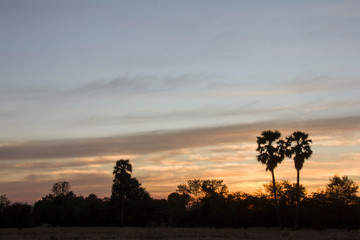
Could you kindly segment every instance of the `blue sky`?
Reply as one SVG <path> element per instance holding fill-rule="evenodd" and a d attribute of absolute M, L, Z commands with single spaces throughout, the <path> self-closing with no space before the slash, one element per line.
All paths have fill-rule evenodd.
<path fill-rule="evenodd" d="M 295 130 L 306 130 L 314 141 L 314 157 L 304 169 L 304 181 L 311 190 L 323 186 L 334 173 L 348 175 L 360 181 L 359 168 L 360 68 L 360 3 L 356 1 L 145 1 L 34 1 L 0 0 L 0 130 L 0 194 L 5 193 L 12 199 L 22 201 L 33 201 L 46 194 L 54 182 L 66 180 L 72 184 L 74 191 L 85 195 L 92 192 L 101 196 L 109 196 L 111 184 L 111 170 L 116 159 L 129 157 L 134 165 L 134 174 L 155 197 L 164 197 L 183 181 L 193 178 L 222 178 L 231 189 L 251 191 L 270 179 L 263 166 L 256 162 L 255 140 L 262 130 L 278 128 L 285 136 Z M 279 169 L 279 178 L 294 180 L 293 168 L 289 159 Z M 25 193 L 29 180 L 38 191 Z"/>

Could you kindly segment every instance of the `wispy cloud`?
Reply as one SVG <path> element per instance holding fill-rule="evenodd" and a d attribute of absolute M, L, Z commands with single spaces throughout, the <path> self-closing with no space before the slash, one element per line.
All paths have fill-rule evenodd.
<path fill-rule="evenodd" d="M 258 101 L 252 101 L 237 107 L 221 106 L 207 106 L 184 110 L 170 111 L 162 111 L 156 112 L 156 110 L 146 113 L 142 112 L 140 113 L 120 114 L 122 113 L 103 115 L 98 115 L 84 118 L 76 123 L 82 126 L 113 126 L 120 125 L 125 123 L 131 125 L 147 123 L 172 122 L 209 119 L 223 119 L 239 117 L 243 119 L 247 119 L 250 117 L 256 117 L 264 115 L 274 114 L 284 116 L 291 119 L 294 115 L 310 116 L 316 113 L 328 111 L 337 111 L 347 109 L 354 110 L 360 107 L 360 101 L 337 101 L 325 103 L 317 100 L 306 103 L 288 105 L 285 103 L 281 106 L 273 106 L 267 107 Z"/>
<path fill-rule="evenodd" d="M 163 122 L 180 121 L 192 119 L 221 118 L 232 117 L 234 116 L 260 114 L 266 112 L 276 111 L 280 111 L 283 109 L 258 109 L 258 102 L 253 101 L 236 108 L 232 108 L 223 106 L 207 106 L 195 108 L 184 110 L 174 110 L 167 112 L 159 110 L 158 113 L 155 109 L 151 112 L 147 113 L 142 112 L 140 113 L 135 113 L 119 115 L 122 113 L 115 115 L 93 116 L 86 118 L 82 119 L 79 123 L 89 125 L 116 125 L 125 123 L 130 124 L 135 124 L 147 122 Z"/>
<path fill-rule="evenodd" d="M 243 97 L 262 96 L 286 96 L 296 94 L 315 93 L 319 94 L 334 91 L 350 91 L 360 87 L 360 82 L 356 79 L 345 77 L 326 75 L 303 76 L 299 75 L 300 76 L 279 81 L 270 81 L 259 84 L 259 80 L 264 76 L 260 76 L 255 79 L 249 80 L 245 87 L 240 82 L 234 82 L 228 86 L 224 86 L 214 89 L 209 89 L 205 91 L 199 91 L 200 96 L 205 95 L 216 97 L 243 96 Z"/>
<path fill-rule="evenodd" d="M 79 99 L 97 96 L 115 96 L 119 97 L 123 96 L 153 93 L 163 93 L 176 92 L 182 90 L 181 94 L 188 95 L 192 93 L 202 96 L 239 96 L 287 95 L 297 93 L 325 91 L 340 89 L 352 89 L 359 86 L 359 81 L 355 80 L 345 79 L 340 80 L 336 77 L 325 75 L 321 75 L 310 77 L 297 76 L 297 78 L 284 81 L 263 83 L 260 89 L 257 81 L 247 81 L 245 88 L 242 80 L 232 80 L 226 76 L 197 72 L 182 74 L 142 75 L 127 74 L 111 79 L 87 81 L 86 83 L 59 85 L 55 83 L 51 84 L 13 85 L 5 84 L 0 90 L 0 98 L 4 100 L 9 99 L 17 100 L 66 99 Z"/>
<path fill-rule="evenodd" d="M 300 129 L 309 132 L 314 135 L 336 134 L 340 132 L 352 132 L 360 127 L 360 116 L 353 116 L 351 117 L 346 117 L 326 119 L 319 119 L 303 121 L 290 121 L 277 120 L 266 122 L 258 122 L 216 127 L 181 130 L 177 131 L 158 131 L 135 135 L 120 136 L 100 138 L 74 139 L 68 139 L 41 141 L 34 141 L 14 143 L 0 146 L 0 160 L 66 158 L 87 157 L 111 155 L 145 154 L 155 152 L 215 145 L 224 143 L 241 142 L 252 142 L 261 131 L 265 129 L 272 129 L 276 128 L 285 132 L 290 132 L 296 129 Z"/>
<path fill-rule="evenodd" d="M 260 122 L 217 127 L 176 131 L 150 132 L 145 134 L 104 138 L 86 139 L 68 139 L 48 141 L 39 141 L 7 144 L 0 147 L 0 157 L 1 189 L 13 199 L 24 199 L 20 196 L 33 201 L 48 193 L 53 183 L 57 181 L 69 181 L 73 186 L 76 193 L 86 195 L 93 192 L 101 196 L 109 196 L 112 177 L 112 170 L 114 162 L 120 158 L 131 159 L 134 167 L 134 175 L 154 197 L 166 197 L 170 192 L 175 191 L 177 185 L 190 179 L 201 178 L 211 178 L 222 179 L 229 187 L 231 192 L 240 190 L 250 192 L 254 191 L 270 180 L 270 175 L 265 171 L 265 167 L 256 161 L 256 138 L 263 129 L 278 129 L 285 135 L 295 130 L 301 130 L 309 132 L 313 142 L 314 157 L 307 161 L 302 172 L 302 183 L 306 185 L 310 191 L 314 191 L 328 182 L 328 178 L 335 174 L 357 176 L 359 168 L 356 164 L 359 154 L 355 149 L 358 145 L 359 132 L 354 130 L 360 128 L 360 116 L 353 116 L 331 119 L 321 119 L 289 122 L 283 121 Z M 295 181 L 295 174 L 292 160 L 286 160 L 275 170 L 279 180 L 284 179 Z M 22 188 L 31 186 L 40 189 L 39 191 L 18 193 Z M 335 154 L 331 152 L 334 146 L 343 150 Z M 37 159 L 34 163 L 26 159 Z M 329 142 L 332 138 L 336 142 Z"/>
<path fill-rule="evenodd" d="M 360 85 L 359 81 L 351 80 L 342 80 L 342 81 L 334 77 L 329 76 L 325 75 L 321 75 L 308 79 L 310 78 L 299 77 L 293 80 L 284 81 L 282 84 L 288 89 L 291 89 L 293 93 L 294 92 L 300 93 L 307 92 L 319 92 L 331 90 L 348 89 L 354 88 L 355 87 L 359 87 Z"/>
<path fill-rule="evenodd" d="M 185 73 L 187 74 L 173 75 L 123 75 L 111 80 L 99 80 L 90 82 L 76 88 L 68 93 L 74 96 L 78 95 L 82 96 L 95 95 L 116 95 L 120 94 L 127 95 L 168 92 L 175 92 L 181 90 L 186 90 L 206 89 L 216 85 L 216 83 L 220 80 L 224 78 L 213 74 L 199 73 Z"/>
<path fill-rule="evenodd" d="M 154 75 L 137 75 L 129 74 L 121 75 L 113 79 L 97 80 L 90 80 L 84 83 L 69 84 L 61 85 L 54 83 L 50 84 L 46 83 L 40 84 L 25 84 L 21 86 L 13 84 L 5 84 L 0 90 L 0 99 L 15 99 L 36 100 L 47 99 L 51 100 L 66 99 L 75 99 L 93 97 L 94 95 L 107 97 L 110 96 L 115 96 L 119 97 L 128 95 L 175 91 L 182 89 L 205 89 L 213 87 L 217 87 L 219 83 L 224 77 L 218 75 L 203 73 L 195 73 L 194 73 Z"/>

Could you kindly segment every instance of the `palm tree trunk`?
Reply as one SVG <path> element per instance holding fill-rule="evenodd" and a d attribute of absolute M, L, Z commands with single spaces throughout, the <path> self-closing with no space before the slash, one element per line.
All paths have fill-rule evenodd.
<path fill-rule="evenodd" d="M 278 222 L 280 229 L 283 229 L 283 227 L 280 216 L 279 208 L 277 199 L 276 190 L 276 186 L 274 172 L 272 169 L 271 173 L 272 173 L 273 190 L 275 205 L 276 213 Z"/>
<path fill-rule="evenodd" d="M 296 230 L 298 229 L 299 218 L 300 212 L 300 188 L 299 184 L 300 178 L 300 170 L 297 170 L 297 199 L 296 214 L 295 221 L 293 229 Z"/>

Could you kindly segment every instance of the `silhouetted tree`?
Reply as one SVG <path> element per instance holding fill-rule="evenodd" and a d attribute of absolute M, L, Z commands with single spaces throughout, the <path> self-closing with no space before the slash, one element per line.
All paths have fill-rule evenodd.
<path fill-rule="evenodd" d="M 305 213 L 307 227 L 320 229 L 327 228 L 338 228 L 355 229 L 360 227 L 360 200 L 357 195 L 358 185 L 346 176 L 340 177 L 336 175 L 331 178 L 325 189 L 312 193 L 311 197 L 305 199 L 303 209 Z"/>
<path fill-rule="evenodd" d="M 55 197 L 62 196 L 69 194 L 70 186 L 69 182 L 64 181 L 62 182 L 58 182 L 54 184 L 51 190 L 53 194 Z"/>
<path fill-rule="evenodd" d="M 30 217 L 31 210 L 31 206 L 25 203 L 22 203 L 16 202 L 14 203 L 9 205 L 5 208 L 3 213 L 4 217 L 4 222 L 2 225 L 5 227 L 12 227 L 10 228 L 17 227 L 23 227 L 32 225 Z"/>
<path fill-rule="evenodd" d="M 186 218 L 187 210 L 186 205 L 187 207 L 190 201 L 190 196 L 187 194 L 180 194 L 176 192 L 172 192 L 174 193 L 169 194 L 167 200 L 168 208 L 169 220 L 167 224 L 170 226 L 175 226 L 173 227 L 180 226 L 184 226 L 184 219 Z"/>
<path fill-rule="evenodd" d="M 290 227 L 294 225 L 294 217 L 296 213 L 297 195 L 297 183 L 292 183 L 286 180 L 276 181 L 276 191 L 279 205 L 280 209 L 280 214 L 284 227 Z M 266 195 L 268 199 L 273 200 L 273 185 L 271 181 L 267 184 L 263 184 Z M 300 199 L 303 200 L 306 196 L 306 191 L 305 187 L 300 184 Z"/>
<path fill-rule="evenodd" d="M 7 209 L 10 205 L 10 202 L 7 196 L 5 195 L 1 195 L 0 198 L 0 226 L 4 226 L 5 222 L 5 214 L 4 214 L 6 207 Z"/>
<path fill-rule="evenodd" d="M 178 185 L 176 192 L 169 194 L 168 199 L 170 209 L 176 214 L 179 221 L 175 221 L 180 226 L 191 227 L 195 226 L 200 227 L 214 227 L 216 226 L 221 227 L 225 226 L 227 221 L 231 221 L 226 216 L 227 211 L 226 209 L 228 205 L 226 204 L 227 200 L 226 197 L 228 192 L 226 184 L 225 186 L 222 180 L 210 179 L 206 179 L 202 180 L 198 179 L 189 180 L 185 183 Z"/>
<path fill-rule="evenodd" d="M 174 192 L 170 194 L 169 194 L 167 199 L 169 203 L 170 204 L 176 206 L 184 207 L 184 210 L 186 206 L 190 201 L 190 195 L 186 194 L 179 194 L 178 192 Z"/>
<path fill-rule="evenodd" d="M 222 180 L 211 179 L 199 180 L 201 179 L 197 179 L 193 180 L 188 180 L 187 183 L 178 185 L 178 189 L 175 192 L 181 195 L 183 199 L 189 199 L 188 204 L 189 207 L 195 206 L 199 204 L 202 199 L 216 195 L 217 196 L 224 196 L 228 193 L 227 187 L 228 186 L 224 185 Z"/>
<path fill-rule="evenodd" d="M 107 207 L 105 202 L 94 194 L 89 194 L 82 202 L 81 200 L 80 208 L 80 212 L 79 216 L 82 223 L 87 226 L 101 226 L 106 225 L 108 224 L 106 216 L 107 212 Z"/>
<path fill-rule="evenodd" d="M 141 185 L 136 178 L 131 177 L 132 170 L 132 166 L 128 160 L 124 160 L 122 159 L 117 161 L 113 171 L 114 178 L 112 188 L 112 192 L 111 199 L 114 201 L 120 200 L 120 225 L 124 227 L 125 202 L 127 201 L 138 205 L 141 203 L 135 201 L 142 200 L 150 200 L 149 193 L 145 189 L 141 187 Z"/>
<path fill-rule="evenodd" d="M 114 178 L 112 188 L 112 198 L 120 198 L 121 214 L 121 226 L 124 226 L 124 205 L 125 195 L 129 188 L 129 184 L 131 177 L 132 170 L 132 166 L 129 161 L 130 160 L 122 160 L 122 159 L 117 161 L 113 171 Z"/>
<path fill-rule="evenodd" d="M 297 171 L 297 203 L 295 220 L 294 227 L 295 231 L 298 227 L 300 211 L 300 171 L 302 168 L 305 160 L 310 158 L 313 152 L 312 151 L 310 145 L 311 142 L 312 144 L 312 140 L 308 138 L 308 134 L 300 131 L 295 131 L 291 136 L 287 137 L 287 141 L 286 156 L 291 158 L 293 156 L 295 167 Z"/>
<path fill-rule="evenodd" d="M 10 202 L 7 196 L 5 195 L 1 195 L 0 198 L 0 211 L 4 210 L 6 208 L 10 205 Z"/>
<path fill-rule="evenodd" d="M 355 203 L 360 198 L 357 196 L 357 192 L 359 188 L 359 186 L 354 181 L 348 178 L 348 176 L 346 176 L 340 177 L 336 175 L 331 178 L 330 177 L 330 182 L 326 187 L 325 191 L 321 191 L 317 193 L 315 193 L 315 197 L 325 199 L 326 204 L 341 205 L 349 205 Z"/>
<path fill-rule="evenodd" d="M 270 171 L 272 175 L 272 179 L 274 192 L 273 191 L 274 196 L 274 200 L 278 222 L 280 228 L 284 228 L 283 227 L 280 216 L 277 198 L 276 192 L 276 188 L 274 170 L 277 166 L 279 164 L 283 161 L 285 154 L 284 150 L 285 148 L 285 142 L 281 138 L 281 134 L 278 130 L 274 131 L 267 130 L 262 132 L 261 135 L 257 137 L 257 142 L 258 146 L 256 150 L 260 153 L 257 156 L 257 160 L 262 163 L 266 165 L 266 171 Z"/>
<path fill-rule="evenodd" d="M 71 185 L 67 182 L 58 182 L 60 183 L 55 183 L 52 189 L 52 193 L 47 195 L 40 200 L 35 203 L 33 209 L 35 222 L 38 224 L 49 223 L 55 226 L 73 226 L 82 225 L 79 219 L 81 212 L 79 211 L 81 207 L 80 207 L 84 199 L 82 196 L 77 197 L 72 191 L 69 191 Z"/>
<path fill-rule="evenodd" d="M 272 182 L 264 185 L 265 191 L 260 191 L 250 194 L 242 192 L 228 193 L 226 185 L 220 180 L 191 180 L 179 186 L 178 191 L 170 194 L 167 199 L 152 199 L 135 178 L 130 178 L 128 185 L 131 190 L 125 192 L 125 207 L 124 222 L 129 226 L 199 227 L 266 227 L 276 225 L 277 220 L 274 214 L 274 191 Z M 11 204 L 5 195 L 0 196 L 0 227 L 33 227 L 44 223 L 48 223 L 54 226 L 105 226 L 120 225 L 120 195 L 116 193 L 112 194 L 112 199 L 107 198 L 99 199 L 95 194 L 91 194 L 87 197 L 77 196 L 70 191 L 66 194 L 60 194 L 55 196 L 52 192 L 35 203 L 34 207 L 21 203 Z M 300 184 L 300 195 L 302 210 L 302 225 L 307 228 L 318 229 L 331 228 L 360 229 L 360 200 L 357 194 L 359 186 L 346 176 L 342 177 L 333 176 L 325 189 L 309 196 L 305 196 L 305 188 Z M 297 184 L 286 181 L 276 182 L 276 194 L 280 210 L 280 215 L 285 227 L 293 225 L 297 201 Z M 197 200 L 197 204 L 189 205 L 191 197 Z"/>
<path fill-rule="evenodd" d="M 278 200 L 280 206 L 295 206 L 297 202 L 297 185 L 296 183 L 292 183 L 286 180 L 281 180 L 283 181 L 276 181 L 276 189 Z M 272 182 L 263 185 L 265 190 L 265 192 L 269 193 L 269 196 L 273 196 L 273 191 L 274 191 Z M 306 188 L 302 185 L 300 183 L 300 199 L 304 199 L 306 195 Z"/>

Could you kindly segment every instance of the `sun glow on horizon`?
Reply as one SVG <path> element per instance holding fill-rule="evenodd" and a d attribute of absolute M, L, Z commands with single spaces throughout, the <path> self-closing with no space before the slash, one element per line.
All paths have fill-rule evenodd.
<path fill-rule="evenodd" d="M 120 159 L 129 159 L 133 167 L 133 174 L 154 198 L 164 198 L 176 189 L 177 185 L 191 179 L 220 179 L 233 191 L 254 192 L 272 179 L 271 175 L 256 159 L 256 138 L 264 130 L 279 130 L 284 137 L 298 130 L 306 132 L 312 140 L 313 156 L 304 163 L 300 179 L 310 192 L 325 186 L 334 174 L 345 175 L 360 183 L 360 80 L 360 44 L 360 4 L 356 1 L 335 1 L 307 2 L 286 1 L 270 3 L 266 1 L 230 1 L 227 5 L 217 1 L 137 1 L 106 1 L 86 0 L 87 4 L 81 4 L 77 1 L 49 1 L 46 5 L 40 0 L 1 1 L 0 23 L 2 32 L 0 75 L 0 194 L 6 194 L 11 201 L 32 202 L 48 194 L 53 183 L 60 181 L 69 181 L 75 194 L 87 195 L 93 193 L 101 197 L 110 197 L 114 163 Z M 292 159 L 286 159 L 275 170 L 275 179 L 295 181 L 296 173 Z"/>

